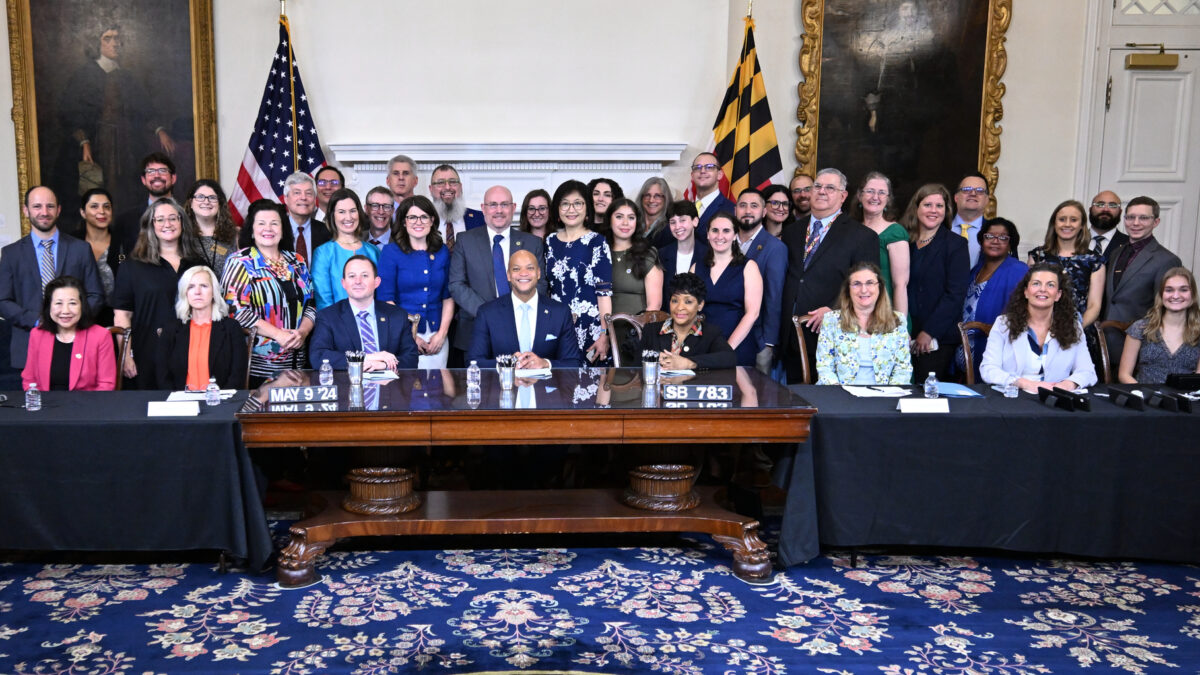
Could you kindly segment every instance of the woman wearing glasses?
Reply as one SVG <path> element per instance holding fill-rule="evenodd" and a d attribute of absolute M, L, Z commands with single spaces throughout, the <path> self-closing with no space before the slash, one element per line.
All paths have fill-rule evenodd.
<path fill-rule="evenodd" d="M 579 349 L 590 363 L 599 364 L 606 363 L 610 347 L 601 319 L 606 314 L 612 313 L 612 267 L 609 247 L 604 237 L 587 226 L 594 221 L 590 191 L 580 181 L 570 180 L 560 185 L 553 195 L 550 212 L 555 231 L 546 238 L 546 267 L 550 297 L 570 306 L 575 322 L 574 326 Z"/>
<path fill-rule="evenodd" d="M 642 211 L 646 237 L 654 247 L 660 250 L 670 244 L 673 240 L 668 224 L 667 208 L 673 195 L 667 182 L 662 177 L 652 177 L 645 181 L 638 195 L 637 203 Z"/>
<path fill-rule="evenodd" d="M 114 310 L 114 325 L 131 329 L 131 350 L 126 360 L 123 375 L 130 380 L 130 386 L 139 389 L 155 389 L 157 384 L 155 369 L 159 335 L 175 319 L 175 307 L 178 278 L 189 268 L 202 263 L 202 254 L 191 223 L 182 207 L 171 198 L 160 198 L 147 208 L 141 219 L 138 240 L 130 256 L 118 269 L 111 304 Z"/>
<path fill-rule="evenodd" d="M 884 288 L 895 311 L 908 316 L 908 290 L 910 255 L 907 230 L 894 220 L 894 204 L 890 179 L 878 172 L 871 172 L 866 175 L 858 192 L 852 214 L 878 235 L 880 243 L 880 267 Z"/>
<path fill-rule="evenodd" d="M 440 230 L 440 219 L 432 202 L 424 196 L 413 195 L 400 203 L 393 231 L 393 245 L 385 247 L 380 259 L 379 270 L 380 284 L 376 293 L 378 300 L 399 306 L 409 313 L 410 319 L 416 317 L 415 338 L 419 353 L 418 367 L 424 369 L 446 368 L 449 353 L 447 337 L 455 306 L 448 287 L 450 258 L 449 248 L 444 245 Z"/>
<path fill-rule="evenodd" d="M 520 214 L 520 230 L 542 239 L 548 235 L 550 231 L 549 225 L 550 219 L 549 211 L 551 198 L 548 192 L 543 189 L 536 189 L 526 194 L 523 201 Z"/>
<path fill-rule="evenodd" d="M 980 247 L 980 259 L 972 270 L 961 319 L 964 323 L 975 321 L 991 325 L 1003 311 L 1013 291 L 1027 272 L 1029 267 L 1014 256 L 1020 241 L 1016 226 L 1009 220 L 1002 218 L 986 219 L 976 234 Z M 979 363 L 987 340 L 980 331 L 969 334 L 974 362 L 973 366 L 976 380 L 980 380 Z M 966 369 L 965 354 L 960 345 L 956 351 L 956 370 L 963 373 Z"/>
<path fill-rule="evenodd" d="M 199 179 L 191 186 L 184 201 L 184 207 L 195 229 L 194 233 L 200 245 L 204 263 L 220 277 L 227 259 L 237 251 L 237 241 L 238 230 L 227 208 L 227 198 L 218 182 L 210 179 Z"/>
<path fill-rule="evenodd" d="M 883 278 L 880 269 L 872 263 L 861 262 L 853 265 L 839 293 L 838 307 L 823 316 L 816 349 L 817 384 L 903 385 L 911 383 L 912 371 L 908 332 L 902 316 L 893 310 L 887 294 L 883 292 Z"/>
<path fill-rule="evenodd" d="M 793 220 L 792 203 L 789 197 L 788 189 L 784 185 L 773 184 L 762 190 L 765 203 L 764 216 L 762 224 L 773 237 L 780 238 L 784 227 L 788 226 Z"/>
<path fill-rule="evenodd" d="M 320 245 L 314 252 L 311 269 L 317 310 L 323 309 L 347 297 L 347 293 L 341 283 L 345 263 L 354 255 L 363 255 L 378 265 L 379 254 L 374 246 L 367 244 L 365 240 L 369 222 L 362 210 L 358 196 L 351 190 L 343 188 L 335 191 L 330 198 L 325 221 L 333 226 L 334 238 Z"/>
<path fill-rule="evenodd" d="M 1091 326 L 1099 317 L 1102 305 L 1106 271 L 1103 256 L 1091 250 L 1086 208 L 1077 200 L 1068 200 L 1059 204 L 1052 213 L 1046 232 L 1044 245 L 1031 250 L 1028 261 L 1029 265 L 1044 262 L 1057 265 L 1063 269 L 1071 283 L 1076 309 L 1082 317 L 1083 327 Z"/>

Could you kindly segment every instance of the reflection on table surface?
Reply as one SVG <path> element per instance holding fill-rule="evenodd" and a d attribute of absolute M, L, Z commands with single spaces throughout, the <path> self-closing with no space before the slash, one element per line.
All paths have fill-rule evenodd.
<path fill-rule="evenodd" d="M 805 400 L 753 369 L 739 367 L 735 369 L 702 371 L 692 376 L 661 379 L 658 385 L 645 386 L 640 368 L 600 368 L 554 369 L 549 377 L 537 379 L 517 378 L 512 389 L 502 391 L 496 370 L 483 370 L 477 398 L 467 386 L 465 369 L 400 370 L 396 379 L 366 382 L 362 387 L 351 386 L 345 371 L 335 372 L 336 401 L 316 402 L 297 401 L 268 403 L 272 387 L 318 386 L 319 378 L 317 371 L 287 371 L 251 393 L 240 414 L 285 413 L 431 411 L 492 411 L 508 409 L 567 410 L 609 409 L 711 408 L 810 408 Z M 733 397 L 730 402 L 663 401 L 662 384 L 681 384 L 732 385 Z"/>

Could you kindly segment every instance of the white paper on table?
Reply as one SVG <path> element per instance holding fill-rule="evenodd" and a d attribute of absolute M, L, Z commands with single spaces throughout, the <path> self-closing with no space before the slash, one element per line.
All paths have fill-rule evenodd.
<path fill-rule="evenodd" d="M 382 381 L 398 379 L 398 375 L 395 371 L 389 370 L 383 370 L 379 371 L 363 372 L 363 377 L 364 381 Z"/>
<path fill-rule="evenodd" d="M 897 409 L 902 413 L 949 413 L 949 399 L 945 398 L 935 398 L 911 397 L 898 400 Z"/>
<path fill-rule="evenodd" d="M 194 401 L 200 402 L 205 400 L 205 392 L 201 391 L 176 391 L 170 393 L 166 400 L 167 402 Z M 228 400 L 236 393 L 236 389 L 222 389 L 220 396 L 222 400 Z"/>
<path fill-rule="evenodd" d="M 690 369 L 678 369 L 674 370 L 662 369 L 659 372 L 660 377 L 695 376 L 695 371 Z"/>
<path fill-rule="evenodd" d="M 550 368 L 531 368 L 529 369 L 515 369 L 514 376 L 522 378 L 550 378 L 552 375 Z"/>
<path fill-rule="evenodd" d="M 199 401 L 151 401 L 147 403 L 147 416 L 154 417 L 197 416 L 200 414 Z"/>
<path fill-rule="evenodd" d="M 860 385 L 856 386 L 848 385 L 843 385 L 842 388 L 853 396 L 860 397 L 885 397 L 896 398 L 910 395 L 911 391 L 907 387 L 891 386 L 870 386 Z"/>

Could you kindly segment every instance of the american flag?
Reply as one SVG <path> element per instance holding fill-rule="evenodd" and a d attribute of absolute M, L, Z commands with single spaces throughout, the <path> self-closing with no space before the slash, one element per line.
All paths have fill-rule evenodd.
<path fill-rule="evenodd" d="M 312 174 L 326 164 L 294 56 L 286 16 L 280 16 L 279 45 L 275 54 L 251 137 L 229 201 L 233 218 L 240 226 L 251 203 L 262 198 L 281 201 L 286 177 L 299 170 Z"/>

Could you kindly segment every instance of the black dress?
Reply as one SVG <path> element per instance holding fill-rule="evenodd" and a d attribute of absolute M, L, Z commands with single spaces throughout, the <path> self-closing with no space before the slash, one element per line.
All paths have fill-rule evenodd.
<path fill-rule="evenodd" d="M 113 309 L 132 312 L 131 354 L 139 372 L 130 382 L 135 389 L 155 389 L 157 385 L 156 367 L 159 333 L 171 323 L 179 321 L 175 314 L 178 281 L 184 271 L 201 263 L 190 259 L 182 260 L 177 271 L 161 258 L 156 265 L 128 258 L 118 269 L 111 305 Z"/>

